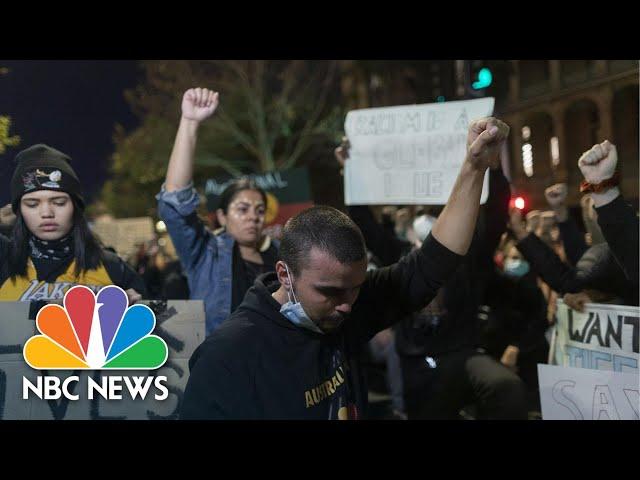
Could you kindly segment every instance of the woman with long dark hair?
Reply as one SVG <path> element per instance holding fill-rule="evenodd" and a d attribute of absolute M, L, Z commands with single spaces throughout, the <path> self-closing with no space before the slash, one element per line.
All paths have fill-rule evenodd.
<path fill-rule="evenodd" d="M 207 89 L 195 88 L 185 92 L 182 104 L 182 115 L 168 167 L 165 183 L 158 197 L 158 213 L 165 223 L 188 279 L 191 298 L 204 300 L 206 319 L 206 335 L 210 334 L 242 301 L 246 292 L 258 275 L 274 270 L 277 259 L 277 246 L 267 237 L 263 236 L 267 201 L 266 194 L 252 180 L 242 179 L 231 183 L 221 195 L 216 213 L 217 219 L 222 228 L 213 232 L 208 231 L 197 215 L 196 210 L 199 204 L 199 197 L 193 186 L 193 164 L 199 126 L 201 122 L 213 115 L 218 105 L 218 93 Z"/>
<path fill-rule="evenodd" d="M 0 301 L 61 301 L 69 288 L 76 285 L 85 285 L 97 292 L 102 286 L 117 285 L 126 290 L 130 303 L 137 302 L 146 291 L 141 278 L 118 256 L 103 249 L 91 231 L 84 216 L 84 201 L 79 180 L 71 165 L 69 156 L 46 145 L 38 144 L 21 151 L 16 157 L 16 167 L 11 183 L 11 206 L 16 217 L 10 239 L 0 235 Z"/>

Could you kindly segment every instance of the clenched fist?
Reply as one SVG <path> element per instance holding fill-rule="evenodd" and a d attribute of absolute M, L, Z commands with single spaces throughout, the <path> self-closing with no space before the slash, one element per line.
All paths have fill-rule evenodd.
<path fill-rule="evenodd" d="M 547 201 L 551 208 L 555 210 L 564 205 L 565 205 L 567 197 L 568 192 L 568 188 L 566 183 L 561 183 L 548 187 L 545 191 L 545 197 Z"/>
<path fill-rule="evenodd" d="M 509 133 L 509 127 L 503 122 L 493 117 L 486 117 L 472 122 L 469 127 L 467 142 L 467 160 L 475 170 L 485 171 L 488 168 L 495 168 L 499 165 L 500 159 L 500 153 Z"/>
<path fill-rule="evenodd" d="M 186 91 L 183 97 L 182 106 L 182 117 L 185 119 L 200 122 L 210 117 L 215 111 L 219 103 L 219 93 L 205 88 L 193 88 Z"/>
<path fill-rule="evenodd" d="M 598 184 L 610 178 L 614 175 L 617 163 L 617 151 L 615 146 L 607 140 L 603 142 L 595 145 L 589 150 L 583 153 L 578 162 L 578 165 L 586 181 L 591 184 Z"/>

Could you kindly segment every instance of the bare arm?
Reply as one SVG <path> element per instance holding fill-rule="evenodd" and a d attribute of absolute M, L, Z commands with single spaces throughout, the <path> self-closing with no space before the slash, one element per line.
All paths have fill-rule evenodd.
<path fill-rule="evenodd" d="M 214 113 L 218 105 L 218 93 L 207 89 L 193 88 L 184 93 L 182 105 L 182 115 L 171 155 L 167 172 L 165 188 L 168 193 L 186 187 L 192 181 L 194 156 L 197 140 L 197 133 L 200 123 Z"/>
<path fill-rule="evenodd" d="M 439 242 L 453 252 L 462 255 L 466 254 L 471 242 L 477 219 L 484 176 L 488 167 L 497 165 L 500 160 L 500 150 L 508 135 L 510 129 L 506 124 L 495 118 L 490 117 L 474 121 L 470 126 L 467 144 L 467 155 L 444 210 L 433 227 L 432 234 Z"/>

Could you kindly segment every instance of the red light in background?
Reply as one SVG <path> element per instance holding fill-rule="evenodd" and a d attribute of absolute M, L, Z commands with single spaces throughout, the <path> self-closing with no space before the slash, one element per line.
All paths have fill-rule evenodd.
<path fill-rule="evenodd" d="M 526 204 L 525 198 L 522 196 L 517 196 L 515 197 L 511 197 L 509 203 L 509 209 L 511 209 L 515 208 L 519 210 L 524 211 L 527 205 Z"/>

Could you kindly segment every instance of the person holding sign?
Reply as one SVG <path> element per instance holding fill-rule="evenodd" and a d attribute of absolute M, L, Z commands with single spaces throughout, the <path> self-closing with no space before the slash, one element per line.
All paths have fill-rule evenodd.
<path fill-rule="evenodd" d="M 237 310 L 194 353 L 189 362 L 191 372 L 182 403 L 181 419 L 359 419 L 366 415 L 367 391 L 360 355 L 373 335 L 429 303 L 443 283 L 454 273 L 470 246 L 477 218 L 486 168 L 499 162 L 499 153 L 507 138 L 509 126 L 494 118 L 484 118 L 470 123 L 464 161 L 447 204 L 421 247 L 390 266 L 367 272 L 366 246 L 361 231 L 347 215 L 331 207 L 319 206 L 308 209 L 291 218 L 284 227 L 276 271 L 258 278 Z"/>
<path fill-rule="evenodd" d="M 191 299 L 204 299 L 206 319 L 206 335 L 210 334 L 237 307 L 257 276 L 274 268 L 277 252 L 276 244 L 262 234 L 265 218 L 267 198 L 265 192 L 252 181 L 245 179 L 233 182 L 222 192 L 216 216 L 222 228 L 213 233 L 209 232 L 197 215 L 196 210 L 199 204 L 199 197 L 193 186 L 193 168 L 198 130 L 201 123 L 213 115 L 219 104 L 219 93 L 203 88 L 191 88 L 184 93 L 182 104 L 182 115 L 170 159 L 165 182 L 158 196 L 158 212 L 165 224 L 187 275 Z"/>
<path fill-rule="evenodd" d="M 11 240 L 0 235 L 0 301 L 32 301 L 32 316 L 46 302 L 61 302 L 67 290 L 75 285 L 85 285 L 96 291 L 103 286 L 116 285 L 126 290 L 130 303 L 138 302 L 146 292 L 143 280 L 118 256 L 103 249 L 90 230 L 84 215 L 84 201 L 79 180 L 71 165 L 70 157 L 55 149 L 39 143 L 19 152 L 15 159 L 17 165 L 11 183 L 11 205 L 15 218 Z"/>

